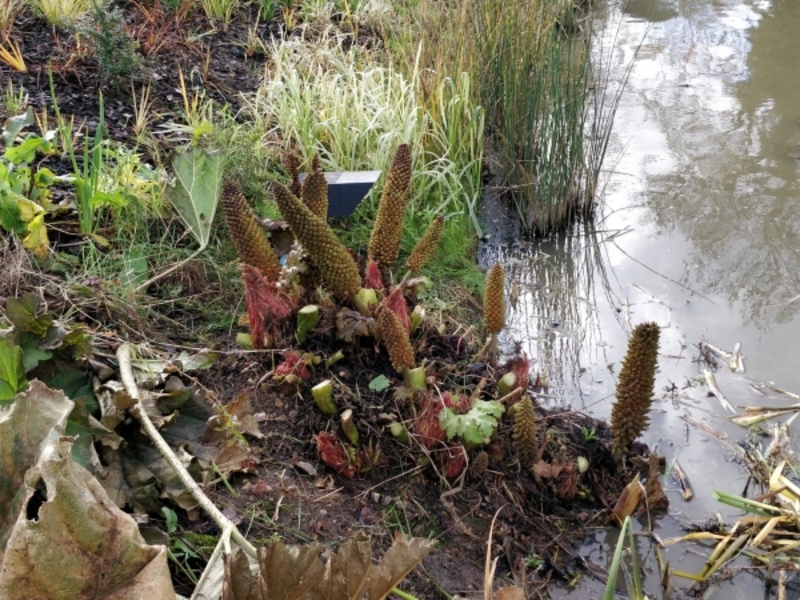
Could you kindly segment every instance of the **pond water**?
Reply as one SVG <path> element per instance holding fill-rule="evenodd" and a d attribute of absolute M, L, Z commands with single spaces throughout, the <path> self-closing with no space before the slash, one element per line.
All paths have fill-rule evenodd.
<path fill-rule="evenodd" d="M 656 394 L 650 430 L 642 438 L 670 461 L 677 457 L 696 493 L 692 502 L 683 502 L 677 483 L 666 478 L 670 512 L 654 526 L 662 538 L 680 535 L 689 521 L 703 521 L 719 513 L 731 524 L 740 513 L 714 500 L 713 489 L 742 494 L 747 477 L 730 448 L 747 437 L 747 431 L 729 422 L 719 401 L 696 382 L 704 367 L 696 361 L 701 338 L 729 352 L 740 342 L 747 376 L 800 393 L 800 27 L 800 3 L 796 0 L 623 0 L 602 6 L 603 40 L 595 54 L 609 69 L 613 87 L 631 66 L 618 109 L 602 180 L 601 203 L 594 223 L 547 243 L 521 243 L 503 218 L 490 223 L 490 242 L 481 249 L 483 263 L 499 258 L 507 266 L 509 292 L 513 301 L 505 344 L 518 346 L 533 359 L 535 369 L 550 376 L 550 406 L 568 406 L 598 417 L 607 417 L 631 326 L 654 319 L 662 328 Z M 780 394 L 756 395 L 739 376 L 722 367 L 716 374 L 717 383 L 740 413 L 746 405 L 787 405 L 798 401 Z M 706 593 L 705 597 L 754 599 L 766 597 L 763 582 L 743 572 Z M 675 569 L 698 573 L 710 552 L 710 547 L 684 543 L 668 548 L 666 558 Z M 584 556 L 607 569 L 615 540 L 598 530 L 595 543 L 587 543 Z M 641 537 L 638 550 L 650 571 L 646 588 L 651 598 L 662 597 L 651 543 Z M 557 592 L 556 597 L 583 598 L 602 597 L 602 586 L 585 580 L 578 590 Z M 729 438 L 723 441 L 686 422 L 704 422 Z M 675 578 L 674 586 L 685 591 L 690 581 Z"/>

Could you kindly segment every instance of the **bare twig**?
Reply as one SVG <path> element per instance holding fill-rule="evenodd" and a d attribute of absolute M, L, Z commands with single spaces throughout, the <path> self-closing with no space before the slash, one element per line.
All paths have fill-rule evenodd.
<path fill-rule="evenodd" d="M 222 513 L 205 494 L 182 464 L 179 459 L 160 434 L 143 407 L 139 390 L 134 377 L 131 362 L 131 345 L 124 342 L 118 349 L 116 354 L 119 364 L 121 380 L 127 392 L 136 403 L 130 410 L 133 415 L 141 424 L 145 432 L 159 452 L 170 465 L 194 498 L 219 527 L 224 532 L 230 531 L 231 539 L 236 543 L 250 556 L 257 558 L 257 550 L 238 530 L 234 524 L 226 517 Z"/>

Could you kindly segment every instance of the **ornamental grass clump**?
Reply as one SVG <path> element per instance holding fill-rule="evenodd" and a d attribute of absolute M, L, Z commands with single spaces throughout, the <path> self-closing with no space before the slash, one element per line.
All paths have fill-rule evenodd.
<path fill-rule="evenodd" d="M 339 300 L 350 300 L 355 298 L 361 288 L 361 277 L 357 264 L 347 249 L 338 239 L 329 225 L 315 214 L 282 184 L 275 182 L 272 188 L 274 198 L 282 216 L 319 271 L 324 283 Z"/>
<path fill-rule="evenodd" d="M 629 340 L 628 348 L 619 377 L 616 390 L 616 400 L 612 408 L 611 425 L 613 440 L 613 451 L 619 459 L 629 450 L 633 442 L 649 425 L 648 413 L 652 402 L 657 361 L 659 334 L 660 330 L 655 322 L 636 325 Z"/>

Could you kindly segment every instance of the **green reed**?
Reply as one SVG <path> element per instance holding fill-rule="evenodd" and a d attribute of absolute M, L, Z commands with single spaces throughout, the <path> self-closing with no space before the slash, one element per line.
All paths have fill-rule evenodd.
<path fill-rule="evenodd" d="M 594 205 L 594 193 L 616 103 L 605 102 L 603 85 L 594 86 L 590 49 L 591 33 L 583 30 L 582 13 L 568 0 L 528 0 L 520 2 L 490 0 L 443 3 L 424 0 L 419 3 L 418 36 L 422 41 L 423 54 L 419 71 L 428 74 L 425 89 L 436 89 L 436 79 L 463 72 L 469 74 L 476 103 L 484 109 L 489 163 L 528 229 L 543 234 L 566 227 L 580 215 L 590 213 Z"/>

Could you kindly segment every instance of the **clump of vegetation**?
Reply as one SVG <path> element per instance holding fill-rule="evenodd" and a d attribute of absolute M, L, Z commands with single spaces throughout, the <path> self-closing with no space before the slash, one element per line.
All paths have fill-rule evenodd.
<path fill-rule="evenodd" d="M 580 215 L 592 213 L 600 163 L 610 131 L 609 111 L 613 116 L 614 106 L 604 104 L 600 96 L 587 95 L 586 91 L 594 76 L 589 49 L 593 37 L 587 19 L 580 22 L 579 33 L 565 33 L 564 23 L 579 20 L 573 0 L 542 1 L 518 3 L 493 0 L 478 3 L 463 0 L 453 12 L 424 2 L 421 14 L 426 26 L 420 29 L 423 45 L 419 61 L 434 72 L 447 73 L 459 84 L 453 73 L 465 73 L 469 84 L 461 90 L 486 112 L 485 136 L 489 142 L 491 164 L 524 224 L 532 232 L 546 235 L 570 225 Z M 585 137 L 587 128 L 597 135 L 588 142 Z M 439 102 L 439 94 L 430 93 L 430 103 Z"/>
<path fill-rule="evenodd" d="M 261 428 L 243 397 L 262 403 L 256 409 L 281 428 L 290 409 L 304 414 L 279 434 L 307 471 L 365 480 L 397 468 L 436 493 L 460 530 L 469 531 L 453 501 L 468 482 L 499 476 L 516 507 L 526 505 L 535 472 L 537 501 L 572 499 L 589 479 L 575 468 L 575 443 L 537 440 L 534 424 L 553 425 L 532 402 L 527 359 L 498 366 L 497 337 L 505 324 L 504 274 L 497 264 L 484 281 L 474 262 L 486 140 L 498 143 L 498 98 L 487 104 L 484 56 L 470 45 L 429 44 L 431 31 L 462 39 L 476 30 L 461 14 L 475 16 L 473 5 L 420 0 L 409 3 L 355 2 L 263 2 L 259 13 L 236 1 L 170 2 L 69 6 L 70 14 L 40 11 L 58 26 L 45 32 L 54 43 L 48 60 L 3 36 L 0 59 L 15 70 L 4 110 L 26 104 L 25 90 L 35 91 L 34 108 L 23 115 L 7 114 L 0 165 L 0 222 L 4 257 L 26 247 L 38 262 L 23 263 L 47 283 L 33 286 L 30 274 L 4 275 L 3 290 L 42 287 L 42 302 L 6 303 L 19 318 L 53 313 L 55 321 L 81 321 L 81 354 L 70 357 L 97 386 L 48 379 L 79 404 L 67 434 L 80 432 L 79 443 L 59 451 L 91 458 L 84 466 L 100 479 L 130 458 L 116 453 L 130 433 L 130 416 L 151 410 L 155 427 L 170 427 L 185 414 L 209 419 L 206 437 L 219 442 L 210 464 L 193 455 L 192 476 L 233 495 L 240 492 L 232 471 L 249 478 L 271 476 L 273 444 L 250 444 Z M 10 369 L 0 372 L 0 402 L 12 402 L 54 348 L 72 348 L 57 326 L 32 336 L 6 332 L 12 326 L 0 318 L 0 353 Z M 324 171 L 386 170 L 382 193 L 372 192 L 349 221 L 327 221 L 328 191 Z M 161 471 L 147 478 L 147 491 L 129 481 L 112 501 L 142 515 L 160 512 L 162 493 L 182 519 L 198 509 L 182 488 Z M 154 406 L 132 406 L 108 378 L 125 361 L 136 383 L 160 391 Z M 282 531 L 279 516 L 289 502 L 265 510 L 254 503 L 247 510 L 266 514 L 258 535 L 306 536 L 308 519 Z M 186 376 L 218 358 L 214 352 L 171 352 L 181 345 L 218 349 L 234 375 L 237 400 L 229 399 L 225 371 Z M 22 74 L 23 57 L 53 72 L 50 90 L 35 90 L 36 79 Z M 141 342 L 132 361 L 119 359 L 122 340 Z M 142 69 L 151 76 L 145 89 L 122 89 Z M 191 572 L 202 554 L 189 549 L 179 563 Z M 251 336 L 237 334 L 243 297 Z M 297 243 L 277 251 L 277 236 L 292 234 Z M 523 398 L 512 426 L 505 407 Z M 219 228 L 213 219 L 220 198 L 226 226 Z M 485 284 L 483 328 L 476 292 Z M 602 453 L 592 459 L 602 473 L 608 463 Z M 486 333 L 490 342 L 483 353 L 477 340 Z M 441 10 L 434 28 L 423 20 Z M 90 330 L 96 336 L 94 348 L 84 343 Z M 29 30 L 7 33 L 27 41 Z M 220 402 L 201 385 L 216 386 Z M 550 22 L 540 30 L 558 38 Z M 515 453 L 527 471 L 513 468 Z"/>
<path fill-rule="evenodd" d="M 634 329 L 628 343 L 628 348 L 619 377 L 616 390 L 616 399 L 612 407 L 611 425 L 613 437 L 613 447 L 618 456 L 623 456 L 629 449 L 634 440 L 645 431 L 649 423 L 648 415 L 653 398 L 660 329 L 655 322 L 638 324 Z"/>
<path fill-rule="evenodd" d="M 128 83 L 129 78 L 138 70 L 141 64 L 141 57 L 136 52 L 135 45 L 125 29 L 124 15 L 121 9 L 115 6 L 110 7 L 95 3 L 84 17 L 78 20 L 76 27 L 78 33 L 93 45 L 95 54 L 103 76 L 107 78 L 112 85 L 119 88 L 122 83 Z"/>
<path fill-rule="evenodd" d="M 28 4 L 38 13 L 42 16 L 52 25 L 59 27 L 67 27 L 74 26 L 80 18 L 89 13 L 95 3 L 95 0 L 28 0 Z"/>

